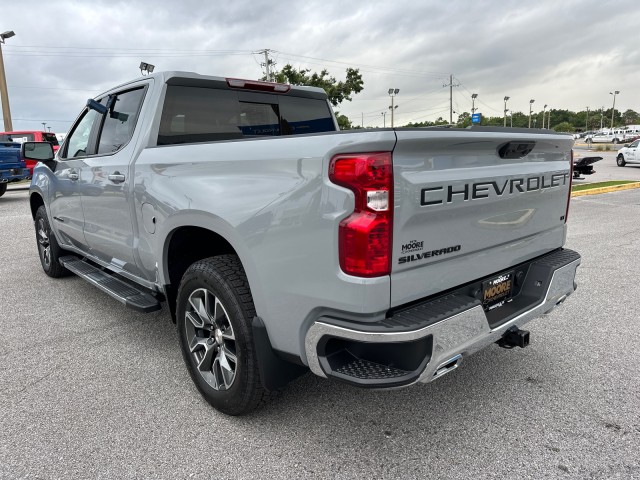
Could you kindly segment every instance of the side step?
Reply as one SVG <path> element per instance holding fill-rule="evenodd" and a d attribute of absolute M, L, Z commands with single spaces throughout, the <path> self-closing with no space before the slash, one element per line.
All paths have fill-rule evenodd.
<path fill-rule="evenodd" d="M 161 304 L 154 296 L 147 292 L 121 280 L 81 259 L 74 256 L 64 256 L 59 259 L 60 263 L 67 269 L 90 283 L 122 303 L 126 306 L 138 311 L 145 313 L 156 311 L 161 309 Z"/>

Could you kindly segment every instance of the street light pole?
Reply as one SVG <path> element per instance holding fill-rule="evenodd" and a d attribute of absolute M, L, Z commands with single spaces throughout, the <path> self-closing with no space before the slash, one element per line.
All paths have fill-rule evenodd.
<path fill-rule="evenodd" d="M 548 129 L 552 128 L 550 126 L 551 113 L 551 109 L 549 109 L 548 116 L 547 125 L 547 129 Z"/>
<path fill-rule="evenodd" d="M 507 102 L 510 98 L 509 96 L 505 96 L 504 99 L 504 127 L 506 127 L 507 109 Z"/>
<path fill-rule="evenodd" d="M 477 93 L 473 93 L 471 96 L 472 100 L 472 106 L 471 113 L 474 114 L 476 110 L 475 105 L 475 100 L 478 96 L 478 94 Z"/>
<path fill-rule="evenodd" d="M 391 98 L 391 106 L 389 107 L 391 110 L 391 128 L 394 128 L 394 111 L 397 107 L 398 106 L 394 106 L 394 100 L 395 96 L 399 93 L 399 89 L 394 89 L 392 88 L 388 90 L 388 93 Z"/>
<path fill-rule="evenodd" d="M 533 99 L 531 99 L 529 103 L 530 103 L 529 121 L 529 124 L 528 128 L 531 128 L 531 122 L 532 108 L 532 104 L 533 104 L 535 100 Z"/>
<path fill-rule="evenodd" d="M 543 108 L 543 114 L 542 121 L 543 119 L 542 125 L 542 129 L 544 129 L 545 125 L 545 119 L 547 104 L 545 104 Z"/>
<path fill-rule="evenodd" d="M 6 31 L 0 34 L 0 99 L 2 104 L 4 127 L 4 131 L 13 131 L 7 86 L 1 45 L 4 44 L 6 39 L 14 36 L 16 34 L 12 31 Z"/>
<path fill-rule="evenodd" d="M 613 95 L 613 103 L 611 121 L 611 130 L 613 130 L 614 122 L 615 103 L 616 95 L 620 94 L 620 91 L 613 91 L 615 92 L 610 92 L 611 95 Z"/>
<path fill-rule="evenodd" d="M 383 128 L 386 128 L 386 113 L 388 112 L 381 112 L 381 113 L 383 117 Z"/>

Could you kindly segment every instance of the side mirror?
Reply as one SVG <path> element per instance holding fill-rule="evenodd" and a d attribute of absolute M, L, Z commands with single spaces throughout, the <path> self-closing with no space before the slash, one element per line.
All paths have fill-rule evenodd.
<path fill-rule="evenodd" d="M 48 142 L 24 142 L 21 146 L 21 155 L 23 159 L 44 162 L 51 161 L 54 157 L 54 153 L 52 144 Z"/>

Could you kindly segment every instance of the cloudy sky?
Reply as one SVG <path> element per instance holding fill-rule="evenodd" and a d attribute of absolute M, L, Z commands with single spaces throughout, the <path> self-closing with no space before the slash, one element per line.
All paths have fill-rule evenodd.
<path fill-rule="evenodd" d="M 477 108 L 486 116 L 502 116 L 504 95 L 511 97 L 507 108 L 528 113 L 530 99 L 535 99 L 534 112 L 546 107 L 576 110 L 611 108 L 614 90 L 619 90 L 615 109 L 640 111 L 640 11 L 636 0 L 617 0 L 457 1 L 285 1 L 211 0 L 97 1 L 12 1 L 11 14 L 0 17 L 0 32 L 12 30 L 17 34 L 2 46 L 14 129 L 41 129 L 44 121 L 54 132 L 65 133 L 89 97 L 139 75 L 138 65 L 143 61 L 154 64 L 158 70 L 184 70 L 213 75 L 247 78 L 260 78 L 264 57 L 254 52 L 267 48 L 280 68 L 289 63 L 298 68 L 324 69 L 341 79 L 347 66 L 361 69 L 365 90 L 337 108 L 355 123 L 380 127 L 389 105 L 388 88 L 398 88 L 396 125 L 449 116 L 449 73 L 454 75 L 453 107 L 455 112 L 471 111 L 471 93 L 478 93 Z"/>

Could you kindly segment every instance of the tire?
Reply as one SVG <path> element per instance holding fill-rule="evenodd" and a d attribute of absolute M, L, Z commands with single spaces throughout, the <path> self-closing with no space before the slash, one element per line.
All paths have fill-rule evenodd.
<path fill-rule="evenodd" d="M 617 156 L 616 162 L 619 167 L 623 167 L 626 165 L 626 161 L 624 160 L 624 156 L 621 154 Z"/>
<path fill-rule="evenodd" d="M 7 189 L 7 183 L 0 183 L 0 197 L 3 196 Z"/>
<path fill-rule="evenodd" d="M 206 401 L 219 411 L 228 415 L 240 415 L 250 412 L 268 400 L 269 392 L 262 386 L 259 367 L 253 339 L 252 322 L 256 313 L 245 271 L 236 255 L 222 255 L 201 260 L 191 265 L 183 276 L 177 295 L 176 315 L 179 340 L 184 360 L 192 380 Z"/>
<path fill-rule="evenodd" d="M 618 139 L 616 138 L 613 139 L 613 144 L 618 144 Z"/>
<path fill-rule="evenodd" d="M 587 144 L 591 144 L 592 143 L 592 139 L 588 138 L 587 137 L 586 142 Z"/>
<path fill-rule="evenodd" d="M 67 276 L 72 273 L 59 263 L 59 258 L 64 255 L 64 250 L 61 249 L 50 227 L 45 207 L 41 205 L 36 212 L 35 221 L 35 228 L 38 251 L 43 270 L 49 277 L 56 278 Z"/>

